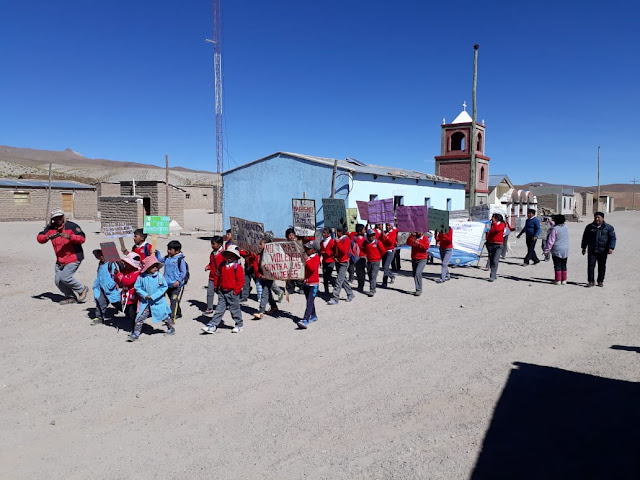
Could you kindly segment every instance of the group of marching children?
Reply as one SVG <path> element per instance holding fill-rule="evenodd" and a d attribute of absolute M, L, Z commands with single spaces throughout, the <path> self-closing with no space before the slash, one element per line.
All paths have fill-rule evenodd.
<path fill-rule="evenodd" d="M 161 257 L 146 241 L 147 236 L 140 228 L 134 231 L 134 245 L 131 251 L 123 250 L 125 257 L 118 263 L 106 261 L 102 250 L 97 249 L 92 252 L 98 261 L 97 275 L 93 287 L 93 291 L 96 305 L 95 314 L 92 325 L 105 324 L 107 308 L 110 303 L 119 311 L 123 311 L 131 323 L 131 332 L 128 338 L 130 342 L 136 341 L 140 336 L 144 322 L 151 316 L 153 323 L 163 322 L 167 328 L 165 335 L 175 335 L 175 319 L 181 317 L 179 302 L 184 285 L 188 279 L 188 268 L 181 251 L 182 247 L 179 241 L 170 241 L 167 246 L 167 256 Z M 165 295 L 169 296 L 170 304 L 165 300 Z M 164 265 L 164 274 L 159 271 Z"/>

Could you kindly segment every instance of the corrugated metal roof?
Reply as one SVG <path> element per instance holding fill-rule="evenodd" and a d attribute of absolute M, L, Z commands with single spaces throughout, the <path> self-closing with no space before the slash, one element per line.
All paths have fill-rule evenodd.
<path fill-rule="evenodd" d="M 13 179 L 0 179 L 0 187 L 29 188 L 47 188 L 49 184 L 48 180 Z M 51 181 L 51 188 L 62 189 L 87 189 L 96 190 L 95 186 L 88 185 L 77 182 L 69 181 Z"/>
<path fill-rule="evenodd" d="M 507 175 L 501 174 L 497 175 L 489 175 L 488 180 L 488 186 L 491 187 L 496 187 L 502 180 L 506 178 L 511 185 L 513 184 L 511 182 Z"/>
<path fill-rule="evenodd" d="M 457 180 L 417 171 L 374 165 L 369 165 L 359 161 L 353 161 L 353 159 L 338 160 L 338 169 L 356 173 L 368 174 L 391 177 L 418 179 L 457 184 L 465 184 L 465 182 Z M 324 165 L 330 166 L 334 165 L 335 159 L 307 155 L 288 152 L 277 152 L 227 171 L 223 172 L 223 176 L 234 171 L 247 167 L 251 165 L 280 155 L 284 155 Z"/>

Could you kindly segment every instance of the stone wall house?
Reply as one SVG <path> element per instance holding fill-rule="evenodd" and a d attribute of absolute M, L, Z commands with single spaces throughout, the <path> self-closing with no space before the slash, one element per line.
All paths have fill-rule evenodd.
<path fill-rule="evenodd" d="M 26 221 L 49 220 L 48 216 L 50 211 L 55 208 L 62 208 L 68 220 L 97 220 L 98 216 L 97 199 L 97 190 L 95 186 L 69 181 L 51 181 L 50 200 L 49 197 L 48 180 L 12 179 L 0 179 L 0 221 Z"/>
<path fill-rule="evenodd" d="M 144 215 L 167 215 L 181 226 L 184 226 L 184 213 L 186 193 L 184 189 L 169 184 L 169 210 L 167 213 L 166 206 L 167 184 L 162 181 L 134 181 L 124 181 L 120 183 L 120 196 L 131 196 L 142 199 Z"/>
<path fill-rule="evenodd" d="M 144 209 L 143 204 L 143 198 L 131 196 L 103 196 L 99 197 L 99 208 L 101 215 L 101 228 L 106 224 L 114 224 L 112 223 L 131 225 L 133 229 L 142 228 L 143 224 Z"/>
<path fill-rule="evenodd" d="M 220 213 L 221 209 L 221 204 L 219 198 L 218 189 L 222 186 L 210 185 L 182 185 L 178 186 L 185 191 L 185 200 L 184 209 L 205 209 L 213 212 L 214 213 Z"/>

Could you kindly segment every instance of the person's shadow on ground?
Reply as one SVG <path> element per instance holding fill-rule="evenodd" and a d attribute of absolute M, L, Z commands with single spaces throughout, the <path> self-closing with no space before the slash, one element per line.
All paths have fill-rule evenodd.
<path fill-rule="evenodd" d="M 60 294 L 58 294 L 50 292 L 45 292 L 37 295 L 33 295 L 31 298 L 41 300 L 48 299 L 55 303 L 59 302 L 65 299 L 66 297 Z"/>

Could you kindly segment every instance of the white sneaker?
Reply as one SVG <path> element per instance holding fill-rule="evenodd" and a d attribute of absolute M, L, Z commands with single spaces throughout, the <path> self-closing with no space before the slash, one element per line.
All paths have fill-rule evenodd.
<path fill-rule="evenodd" d="M 212 325 L 205 325 L 200 329 L 205 333 L 212 334 L 216 332 L 217 328 L 216 326 Z"/>
<path fill-rule="evenodd" d="M 236 326 L 232 329 L 231 333 L 239 333 L 243 331 L 243 327 L 241 325 L 240 327 Z"/>

